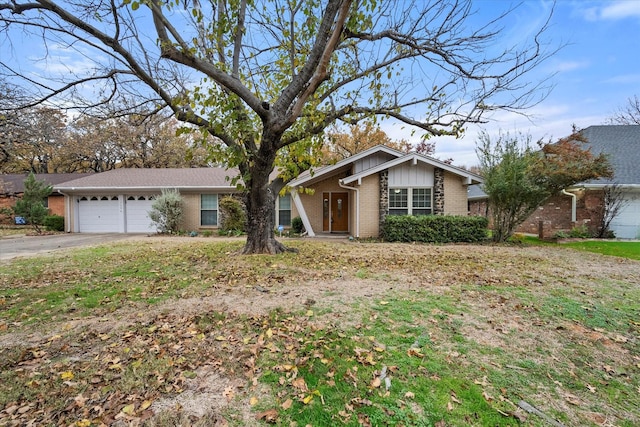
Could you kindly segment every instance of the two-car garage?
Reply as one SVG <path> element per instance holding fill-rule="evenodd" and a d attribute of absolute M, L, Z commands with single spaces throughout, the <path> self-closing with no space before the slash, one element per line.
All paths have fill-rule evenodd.
<path fill-rule="evenodd" d="M 149 213 L 156 195 L 83 195 L 75 197 L 77 208 L 77 231 L 87 233 L 142 233 L 157 232 L 156 228 L 149 217 Z"/>

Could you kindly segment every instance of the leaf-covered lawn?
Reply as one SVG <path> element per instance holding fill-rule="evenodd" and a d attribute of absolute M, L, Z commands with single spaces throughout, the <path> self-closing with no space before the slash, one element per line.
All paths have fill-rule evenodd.
<path fill-rule="evenodd" d="M 599 425 L 631 426 L 640 424 L 640 262 L 567 250 L 561 247 L 437 246 L 302 240 L 286 242 L 300 251 L 276 256 L 238 256 L 242 243 L 236 240 L 147 238 L 136 241 L 3 263 L 0 270 L 0 425 L 135 425 L 166 426 L 323 425 L 384 426 L 549 425 L 544 416 L 568 426 Z M 528 404 L 542 412 L 535 415 Z"/>

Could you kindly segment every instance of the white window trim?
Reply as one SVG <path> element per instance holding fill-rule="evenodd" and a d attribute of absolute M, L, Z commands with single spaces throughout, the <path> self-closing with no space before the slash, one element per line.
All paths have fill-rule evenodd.
<path fill-rule="evenodd" d="M 396 189 L 403 190 L 407 189 L 407 215 L 413 216 L 413 212 L 414 208 L 413 203 L 413 189 L 430 189 L 430 204 L 431 216 L 433 213 L 433 187 L 421 186 L 417 187 L 390 187 L 388 191 L 389 191 L 389 202 L 391 199 L 391 192 Z M 402 208 L 392 207 L 390 202 L 387 210 L 398 209 L 406 209 Z M 415 207 L 416 210 L 421 210 L 426 209 L 423 207 Z"/>
<path fill-rule="evenodd" d="M 201 193 L 199 199 L 200 207 L 199 213 L 200 213 L 199 217 L 199 221 L 200 227 L 204 228 L 208 227 L 213 228 L 219 227 L 219 213 L 220 215 L 219 207 L 220 195 L 216 193 Z M 211 225 L 209 224 L 206 225 L 202 224 L 202 211 L 210 211 L 215 210 L 216 214 L 216 224 Z M 216 205 L 215 209 L 208 209 L 203 209 L 202 204 L 202 196 L 213 196 L 216 195 Z"/>

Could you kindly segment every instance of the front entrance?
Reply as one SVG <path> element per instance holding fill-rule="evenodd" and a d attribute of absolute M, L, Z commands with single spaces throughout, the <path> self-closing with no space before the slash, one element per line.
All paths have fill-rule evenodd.
<path fill-rule="evenodd" d="M 323 195 L 323 232 L 347 233 L 349 230 L 349 213 L 348 209 L 349 203 L 348 197 L 350 195 L 346 192 L 325 192 Z"/>

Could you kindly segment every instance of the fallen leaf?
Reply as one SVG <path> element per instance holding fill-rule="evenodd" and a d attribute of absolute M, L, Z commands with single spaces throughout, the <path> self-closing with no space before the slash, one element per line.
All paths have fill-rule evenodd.
<path fill-rule="evenodd" d="M 74 378 L 74 376 L 73 372 L 69 371 L 65 371 L 60 374 L 61 379 L 66 381 L 70 380 Z"/>
<path fill-rule="evenodd" d="M 287 410 L 292 406 L 293 402 L 291 399 L 287 399 L 281 406 L 284 410 Z"/>
<path fill-rule="evenodd" d="M 133 415 L 135 412 L 135 404 L 131 404 L 124 406 L 121 411 L 123 413 L 127 415 Z"/>
<path fill-rule="evenodd" d="M 377 377 L 373 379 L 370 385 L 372 389 L 373 388 L 379 388 L 381 385 L 381 381 L 379 377 Z"/>
<path fill-rule="evenodd" d="M 276 423 L 278 416 L 278 411 L 275 409 L 271 409 L 262 412 L 256 415 L 256 419 L 259 420 L 263 420 L 268 423 L 272 423 L 270 424 Z"/>
<path fill-rule="evenodd" d="M 405 396 L 405 398 L 409 399 L 413 399 L 415 398 L 415 394 L 412 392 L 406 392 L 404 396 Z"/>
<path fill-rule="evenodd" d="M 250 404 L 251 406 L 255 406 L 258 402 L 258 399 L 254 396 L 253 395 L 250 399 Z"/>
<path fill-rule="evenodd" d="M 304 397 L 302 401 L 305 405 L 310 403 L 313 399 L 313 394 L 310 394 L 305 397 Z"/>

